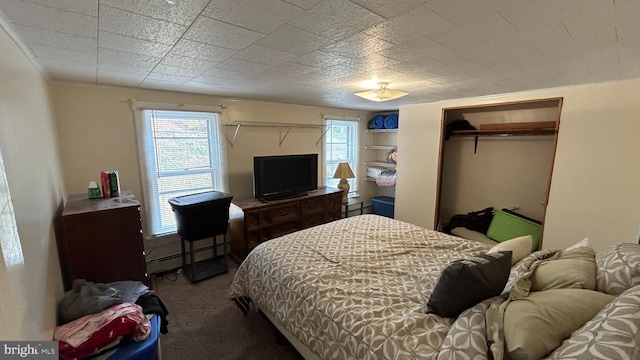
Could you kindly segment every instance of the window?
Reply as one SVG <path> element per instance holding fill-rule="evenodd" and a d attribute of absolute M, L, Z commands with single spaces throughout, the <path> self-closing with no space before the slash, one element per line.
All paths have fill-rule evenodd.
<path fill-rule="evenodd" d="M 359 122 L 356 120 L 339 120 L 325 119 L 325 125 L 331 126 L 325 135 L 324 139 L 325 165 L 325 185 L 332 187 L 336 187 L 340 179 L 334 179 L 333 176 L 337 167 L 340 162 L 348 162 L 356 178 L 352 179 L 347 179 L 350 187 L 350 193 L 357 192 L 358 162 L 359 136 L 358 138 Z"/>
<path fill-rule="evenodd" d="M 136 118 L 140 160 L 143 183 L 147 228 L 150 235 L 155 236 L 176 231 L 175 217 L 168 202 L 171 197 L 214 190 L 226 192 L 226 170 L 224 164 L 224 136 L 218 124 L 218 114 L 213 112 L 136 109 Z"/>

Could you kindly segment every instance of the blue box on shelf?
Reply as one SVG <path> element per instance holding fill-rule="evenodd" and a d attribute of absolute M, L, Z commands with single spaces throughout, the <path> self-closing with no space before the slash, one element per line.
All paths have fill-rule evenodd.
<path fill-rule="evenodd" d="M 395 198 L 387 196 L 377 196 L 372 198 L 372 213 L 375 214 L 385 216 L 390 218 L 394 218 L 394 208 Z"/>

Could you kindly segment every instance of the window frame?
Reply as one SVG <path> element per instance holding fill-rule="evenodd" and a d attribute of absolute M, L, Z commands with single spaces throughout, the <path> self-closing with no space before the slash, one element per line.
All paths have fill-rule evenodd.
<path fill-rule="evenodd" d="M 159 192 L 159 179 L 163 176 L 172 176 L 182 174 L 194 174 L 199 173 L 212 174 L 212 187 L 196 188 L 187 191 L 191 193 L 201 192 L 214 190 L 228 192 L 228 174 L 226 166 L 226 146 L 222 120 L 222 113 L 219 108 L 207 106 L 199 106 L 179 104 L 140 102 L 132 100 L 138 145 L 138 157 L 140 166 L 144 208 L 144 218 L 146 226 L 147 239 L 158 238 L 176 233 L 176 228 L 162 223 L 162 211 L 161 196 L 165 196 Z M 152 137 L 151 143 L 155 144 L 152 126 L 145 114 L 146 111 L 165 111 L 186 113 L 190 112 L 199 113 L 195 118 L 202 120 L 207 119 L 206 113 L 213 117 L 208 120 L 207 136 L 209 145 L 210 167 L 199 170 L 181 170 L 159 171 L 157 164 L 156 146 L 148 146 L 147 138 Z M 184 190 L 176 193 L 176 195 L 184 194 Z M 214 156 L 218 157 L 216 162 Z M 216 172 L 220 173 L 217 177 Z"/>
<path fill-rule="evenodd" d="M 328 148 L 334 144 L 332 137 L 332 131 L 334 126 L 334 122 L 339 124 L 341 123 L 348 124 L 353 133 L 347 136 L 350 138 L 346 142 L 348 155 L 346 160 L 349 164 L 355 176 L 353 179 L 347 179 L 350 187 L 348 195 L 357 195 L 359 191 L 358 181 L 359 175 L 360 143 L 360 122 L 361 118 L 357 117 L 334 116 L 326 115 L 323 118 L 324 124 L 329 129 L 324 136 L 323 146 L 324 164 L 324 169 L 323 173 L 329 176 L 323 176 L 323 181 L 326 186 L 337 186 L 338 179 L 334 180 L 332 176 L 339 162 L 345 162 L 345 160 L 334 160 L 331 154 L 332 149 Z M 327 171 L 331 172 L 328 175 Z"/>

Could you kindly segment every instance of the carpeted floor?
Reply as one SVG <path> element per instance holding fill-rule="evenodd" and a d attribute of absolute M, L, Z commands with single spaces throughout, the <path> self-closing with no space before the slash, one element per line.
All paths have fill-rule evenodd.
<path fill-rule="evenodd" d="M 187 359 L 195 360 L 204 359 L 282 359 L 301 360 L 302 358 L 291 345 L 279 345 L 276 340 L 277 333 L 269 321 L 256 311 L 251 311 L 247 317 L 227 298 L 228 290 L 238 266 L 230 260 L 229 272 L 193 284 L 180 272 L 167 273 L 161 276 L 154 275 L 156 292 L 166 306 L 169 313 L 167 317 L 169 322 L 168 333 L 161 335 L 162 360 Z"/>

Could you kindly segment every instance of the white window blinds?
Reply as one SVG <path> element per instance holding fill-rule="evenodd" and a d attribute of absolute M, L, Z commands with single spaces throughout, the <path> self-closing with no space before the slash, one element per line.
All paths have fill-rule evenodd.
<path fill-rule="evenodd" d="M 147 228 L 151 236 L 155 236 L 176 231 L 175 217 L 168 202 L 171 197 L 214 190 L 227 192 L 224 135 L 219 125 L 218 113 L 208 112 L 139 109 L 136 112 L 136 124 L 138 139 L 140 163 L 143 183 Z"/>

